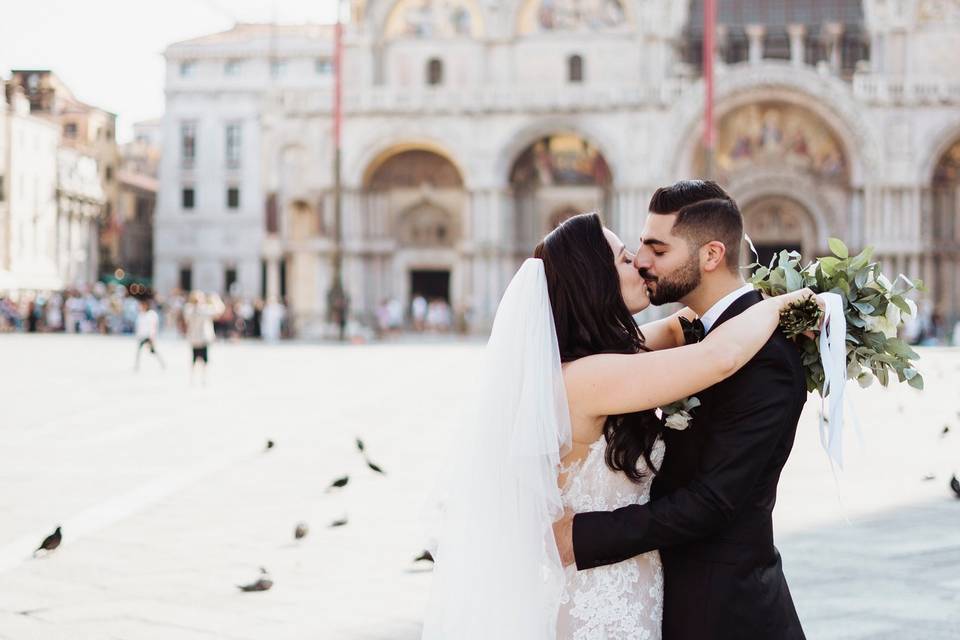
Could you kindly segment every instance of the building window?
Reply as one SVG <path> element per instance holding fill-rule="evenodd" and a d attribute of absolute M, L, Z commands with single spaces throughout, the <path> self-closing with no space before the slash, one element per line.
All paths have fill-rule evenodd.
<path fill-rule="evenodd" d="M 232 60 L 227 60 L 224 66 L 224 71 L 225 75 L 230 76 L 235 76 L 239 75 L 242 67 L 242 61 L 238 59 L 230 59 Z"/>
<path fill-rule="evenodd" d="M 77 124 L 72 122 L 64 124 L 64 129 L 63 134 L 65 138 L 71 139 L 75 139 L 77 136 Z"/>
<path fill-rule="evenodd" d="M 789 36 L 785 29 L 772 27 L 768 27 L 764 37 L 763 48 L 763 59 L 784 60 L 790 60 L 791 56 Z"/>
<path fill-rule="evenodd" d="M 239 187 L 228 187 L 227 192 L 227 207 L 230 209 L 238 209 L 240 206 L 240 192 Z"/>
<path fill-rule="evenodd" d="M 427 85 L 436 86 L 443 84 L 443 62 L 439 59 L 433 58 L 428 61 L 427 68 Z"/>
<path fill-rule="evenodd" d="M 189 210 L 194 208 L 195 198 L 195 191 L 193 187 L 186 187 L 182 189 L 182 209 Z"/>
<path fill-rule="evenodd" d="M 188 60 L 180 63 L 179 69 L 179 73 L 180 77 L 191 77 L 195 74 L 196 61 Z"/>
<path fill-rule="evenodd" d="M 179 278 L 179 288 L 186 293 L 192 291 L 192 268 L 189 266 L 180 267 Z"/>
<path fill-rule="evenodd" d="M 105 169 L 105 181 L 107 182 L 111 182 L 113 178 L 113 167 L 108 165 Z"/>
<path fill-rule="evenodd" d="M 235 168 L 240 166 L 241 160 L 241 123 L 231 123 L 226 125 L 225 134 L 226 142 L 225 146 L 226 152 L 226 162 L 228 167 Z"/>
<path fill-rule="evenodd" d="M 568 58 L 568 81 L 571 83 L 582 83 L 584 78 L 584 65 L 582 56 L 578 55 L 573 55 Z"/>
<path fill-rule="evenodd" d="M 270 61 L 270 73 L 272 77 L 277 78 L 282 77 L 286 72 L 286 60 L 279 59 L 275 59 Z"/>
<path fill-rule="evenodd" d="M 233 295 L 233 291 L 237 282 L 237 271 L 235 267 L 227 267 L 224 272 L 224 290 L 227 295 Z"/>
<path fill-rule="evenodd" d="M 4 176 L 0 174 L 0 202 L 4 202 L 5 200 L 4 180 Z"/>
<path fill-rule="evenodd" d="M 314 68 L 315 66 L 315 73 L 318 75 L 333 75 L 333 64 L 332 60 L 324 58 L 319 58 L 315 60 Z"/>
<path fill-rule="evenodd" d="M 195 160 L 196 148 L 196 124 L 192 122 L 185 122 L 181 124 L 181 147 L 182 165 L 188 168 L 193 166 Z"/>
<path fill-rule="evenodd" d="M 150 216 L 152 212 L 151 200 L 146 197 L 137 197 L 135 203 L 135 218 L 138 224 L 148 224 L 150 220 Z"/>

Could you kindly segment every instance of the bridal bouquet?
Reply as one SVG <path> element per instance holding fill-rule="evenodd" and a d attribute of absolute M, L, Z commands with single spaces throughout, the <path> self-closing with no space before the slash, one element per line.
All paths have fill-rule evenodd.
<path fill-rule="evenodd" d="M 871 261 L 873 249 L 869 247 L 852 258 L 845 244 L 837 239 L 829 239 L 832 256 L 822 257 L 803 267 L 799 253 L 784 251 L 774 257 L 769 266 L 751 265 L 757 269 L 749 281 L 757 289 L 772 297 L 808 287 L 815 292 L 835 294 L 836 310 L 844 316 L 846 333 L 842 344 L 845 348 L 846 380 L 856 380 L 862 388 L 869 386 L 875 377 L 884 387 L 888 385 L 891 375 L 917 389 L 923 389 L 923 378 L 913 362 L 920 357 L 905 342 L 897 338 L 898 329 L 917 314 L 917 304 L 906 296 L 911 292 L 923 290 L 922 282 L 914 282 L 902 274 L 892 282 L 880 272 L 879 264 Z M 825 339 L 815 340 L 802 335 L 820 325 L 822 310 L 812 299 L 791 304 L 781 314 L 780 326 L 788 337 L 796 339 L 801 350 L 808 391 L 817 391 L 822 398 L 831 395 L 824 364 Z M 695 398 L 687 398 L 660 408 L 667 427 L 681 430 L 686 428 L 699 401 Z M 842 401 L 842 390 L 834 394 L 835 400 Z M 837 345 L 842 336 L 834 336 Z"/>
<path fill-rule="evenodd" d="M 818 293 L 830 292 L 840 296 L 846 321 L 846 375 L 848 380 L 855 380 L 863 387 L 870 386 L 874 378 L 886 387 L 892 374 L 915 389 L 923 389 L 923 378 L 913 362 L 920 357 L 904 341 L 897 338 L 898 331 L 904 323 L 917 315 L 917 304 L 906 296 L 911 292 L 923 290 L 922 282 L 914 282 L 902 274 L 892 282 L 880 272 L 879 264 L 871 261 L 873 249 L 869 247 L 858 255 L 851 257 L 845 244 L 837 239 L 829 239 L 832 256 L 820 258 L 802 267 L 799 253 L 782 251 L 767 267 L 759 266 L 749 281 L 758 289 L 772 296 L 808 287 Z M 821 311 L 813 301 L 791 304 L 781 315 L 781 327 L 788 337 L 795 337 L 818 326 Z M 800 343 L 809 392 L 817 391 L 825 397 L 825 378 L 818 342 L 803 338 Z"/>

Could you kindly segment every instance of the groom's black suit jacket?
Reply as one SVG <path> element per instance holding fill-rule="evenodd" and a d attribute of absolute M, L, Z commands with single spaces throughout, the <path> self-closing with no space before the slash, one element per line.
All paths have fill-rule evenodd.
<path fill-rule="evenodd" d="M 781 566 L 779 554 L 773 543 L 772 516 L 780 474 L 793 446 L 797 424 L 807 393 L 798 349 L 778 330 L 747 365 L 734 375 L 697 395 L 702 405 L 694 411 L 694 422 L 684 431 L 666 429 L 666 458 L 653 484 L 651 503 L 626 507 L 610 512 L 576 514 L 573 523 L 573 543 L 577 566 L 581 570 L 615 563 L 654 549 L 660 549 L 665 577 L 663 640 L 802 640 L 804 636 Z M 753 291 L 737 299 L 717 320 L 715 327 L 763 299 Z"/>

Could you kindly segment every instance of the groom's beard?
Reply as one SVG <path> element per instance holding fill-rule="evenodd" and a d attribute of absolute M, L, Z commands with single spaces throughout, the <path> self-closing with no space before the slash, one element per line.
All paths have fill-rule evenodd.
<path fill-rule="evenodd" d="M 649 290 L 649 298 L 651 303 L 658 306 L 670 303 L 678 302 L 698 287 L 701 281 L 701 274 L 699 268 L 699 256 L 694 254 L 690 259 L 667 276 L 651 277 L 645 269 L 640 269 L 640 275 L 646 280 L 654 282 L 655 286 Z"/>

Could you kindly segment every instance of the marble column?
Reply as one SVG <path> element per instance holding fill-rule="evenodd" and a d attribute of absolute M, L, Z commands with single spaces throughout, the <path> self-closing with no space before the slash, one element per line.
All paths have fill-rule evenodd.
<path fill-rule="evenodd" d="M 806 27 L 802 24 L 790 24 L 787 28 L 790 44 L 790 58 L 792 66 L 797 67 L 803 66 L 805 59 L 805 44 L 804 39 L 806 32 Z"/>
<path fill-rule="evenodd" d="M 823 26 L 825 41 L 827 45 L 828 59 L 830 68 L 832 72 L 838 75 L 841 69 L 842 61 L 841 39 L 843 32 L 843 25 L 839 23 L 828 23 Z"/>
<path fill-rule="evenodd" d="M 749 40 L 748 51 L 748 59 L 751 64 L 758 64 L 762 61 L 764 53 L 764 46 L 765 26 L 756 24 L 746 25 L 746 32 Z"/>

